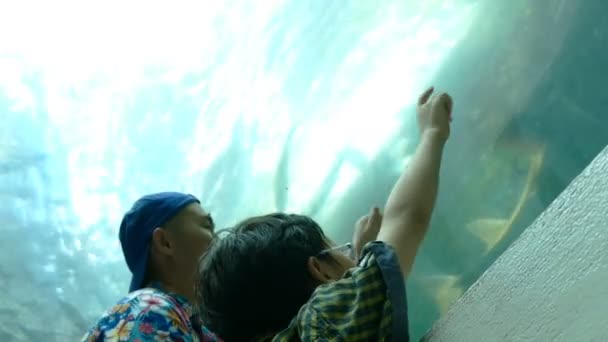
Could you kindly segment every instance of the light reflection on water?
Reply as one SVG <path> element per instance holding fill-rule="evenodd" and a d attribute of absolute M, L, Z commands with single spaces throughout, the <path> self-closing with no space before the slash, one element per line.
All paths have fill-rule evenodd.
<path fill-rule="evenodd" d="M 23 1 L 0 6 L 0 169 L 2 275 L 5 299 L 0 306 L 2 340 L 77 339 L 96 317 L 127 290 L 128 275 L 117 240 L 118 223 L 124 211 L 142 194 L 166 190 L 187 191 L 201 196 L 222 227 L 246 216 L 279 209 L 312 214 L 336 240 L 348 239 L 353 222 L 373 205 L 381 205 L 418 139 L 411 105 L 418 92 L 432 82 L 451 91 L 457 100 L 455 127 L 446 156 L 442 192 L 433 226 L 408 285 L 413 335 L 418 338 L 447 306 L 463 292 L 555 195 L 539 195 L 537 182 L 546 163 L 573 164 L 571 172 L 554 176 L 555 182 L 544 186 L 560 191 L 606 141 L 600 139 L 556 161 L 548 151 L 559 143 L 542 140 L 556 131 L 515 133 L 543 120 L 527 118 L 525 109 L 562 52 L 562 43 L 578 11 L 577 5 L 557 0 L 539 6 L 521 0 L 500 4 L 467 0 L 403 1 L 240 1 L 108 2 L 86 3 L 68 0 L 45 3 Z M 595 113 L 578 124 L 601 127 Z M 552 108 L 551 96 L 567 99 L 553 88 L 542 111 Z M 580 97 L 568 98 L 570 106 L 586 102 Z M 532 33 L 542 31 L 552 32 L 551 38 Z"/>

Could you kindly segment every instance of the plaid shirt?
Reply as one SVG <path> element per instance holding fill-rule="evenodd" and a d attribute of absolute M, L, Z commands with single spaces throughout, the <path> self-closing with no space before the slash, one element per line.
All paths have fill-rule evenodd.
<path fill-rule="evenodd" d="M 405 282 L 397 258 L 392 248 L 381 242 L 373 242 L 365 246 L 358 267 L 352 269 L 339 281 L 318 287 L 310 299 L 300 310 L 298 314 L 291 322 L 288 328 L 275 335 L 260 339 L 259 341 L 286 342 L 297 341 L 310 342 L 335 341 L 391 341 L 408 342 L 409 336 Z"/>
<path fill-rule="evenodd" d="M 131 293 L 111 308 L 83 338 L 82 342 L 102 342 L 135 341 L 139 342 L 158 341 L 204 342 L 213 342 L 222 341 L 207 329 L 192 311 L 192 307 L 184 297 L 174 294 L 170 294 L 161 290 L 159 286 L 142 289 Z"/>

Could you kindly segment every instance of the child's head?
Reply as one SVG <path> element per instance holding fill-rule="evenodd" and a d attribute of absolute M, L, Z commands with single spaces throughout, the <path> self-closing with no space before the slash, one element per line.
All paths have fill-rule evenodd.
<path fill-rule="evenodd" d="M 317 286 L 339 279 L 355 263 L 349 255 L 348 245 L 335 247 L 315 221 L 306 216 L 277 213 L 248 219 L 240 223 L 225 236 L 213 243 L 201 261 L 197 283 L 198 306 L 206 325 L 213 331 L 226 340 L 246 340 L 264 334 L 277 332 L 287 327 L 302 305 L 306 303 Z"/>

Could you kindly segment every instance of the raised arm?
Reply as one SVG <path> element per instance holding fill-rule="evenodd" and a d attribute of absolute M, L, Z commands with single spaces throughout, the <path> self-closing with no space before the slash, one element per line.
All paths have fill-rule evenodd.
<path fill-rule="evenodd" d="M 420 142 L 412 159 L 393 188 L 387 202 L 378 239 L 393 247 L 398 257 L 403 275 L 408 276 L 411 269 L 418 249 L 427 231 L 431 218 L 438 190 L 439 174 L 444 145 L 449 135 L 450 129 L 450 118 L 452 107 L 452 99 L 445 93 L 434 95 L 432 87 L 421 95 L 418 101 L 417 111 L 420 134 Z"/>

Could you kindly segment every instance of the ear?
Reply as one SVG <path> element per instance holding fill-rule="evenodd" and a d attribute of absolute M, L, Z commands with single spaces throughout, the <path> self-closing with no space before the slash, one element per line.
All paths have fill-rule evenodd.
<path fill-rule="evenodd" d="M 328 268 L 325 264 L 315 257 L 309 257 L 307 263 L 307 267 L 310 274 L 312 278 L 320 283 L 326 283 L 330 282 L 333 278 L 328 274 Z"/>
<path fill-rule="evenodd" d="M 173 244 L 171 240 L 168 232 L 164 229 L 156 227 L 152 234 L 152 248 L 162 254 L 168 255 L 172 254 L 173 250 Z"/>

